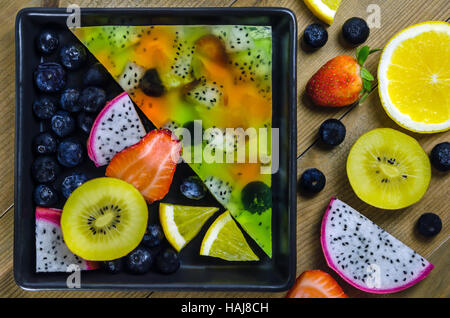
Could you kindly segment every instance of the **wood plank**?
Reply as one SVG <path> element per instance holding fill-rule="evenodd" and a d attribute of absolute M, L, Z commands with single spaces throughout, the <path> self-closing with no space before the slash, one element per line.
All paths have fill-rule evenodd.
<path fill-rule="evenodd" d="M 15 17 L 18 10 L 28 6 L 38 6 L 40 1 L 36 0 L 32 1 L 19 1 L 10 0 L 2 2 L 2 9 L 0 13 L 0 18 L 3 22 L 3 26 L 0 30 L 0 112 L 2 115 L 0 117 L 0 209 L 0 215 L 13 204 L 14 198 L 14 189 L 13 185 L 14 179 L 14 133 L 15 111 L 15 36 L 14 28 L 15 26 Z"/>
<path fill-rule="evenodd" d="M 59 0 L 42 0 L 41 2 L 41 6 L 44 7 L 51 8 L 55 8 L 59 7 Z"/>
<path fill-rule="evenodd" d="M 317 131 L 321 123 L 328 118 L 341 118 L 349 108 L 325 108 L 315 107 L 303 93 L 307 82 L 310 78 L 326 61 L 340 54 L 354 55 L 354 49 L 346 45 L 339 35 L 343 24 L 348 18 L 356 16 L 364 18 L 368 18 L 367 7 L 371 4 L 379 4 L 381 15 L 381 28 L 372 28 L 370 37 L 365 44 L 375 48 L 382 48 L 393 35 L 410 25 L 428 20 L 446 20 L 450 14 L 450 2 L 446 0 L 417 1 L 413 0 L 391 1 L 357 0 L 344 0 L 341 4 L 333 24 L 327 28 L 329 36 L 327 44 L 316 52 L 310 53 L 304 51 L 299 46 L 297 64 L 298 82 L 297 80 L 298 103 L 297 122 L 298 126 L 297 139 L 298 154 L 302 153 L 317 139 Z M 312 23 L 320 22 L 307 8 L 302 0 L 283 0 L 277 1 L 265 0 L 261 1 L 249 0 L 237 0 L 232 7 L 245 6 L 277 6 L 289 8 L 294 12 L 297 18 L 299 41 L 306 26 Z M 375 76 L 379 58 L 379 52 L 368 58 L 365 66 Z"/>
<path fill-rule="evenodd" d="M 17 286 L 13 277 L 13 228 L 14 212 L 12 208 L 10 211 L 0 218 L 0 298 L 7 297 L 46 298 L 63 298 L 68 297 L 91 298 L 105 297 L 112 298 L 126 297 L 135 298 L 144 298 L 149 296 L 150 292 L 97 292 L 91 291 L 87 292 L 83 291 L 44 291 L 36 292 L 26 291 Z"/>

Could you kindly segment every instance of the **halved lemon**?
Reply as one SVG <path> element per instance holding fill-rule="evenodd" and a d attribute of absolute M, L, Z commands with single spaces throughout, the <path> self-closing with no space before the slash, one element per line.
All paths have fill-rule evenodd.
<path fill-rule="evenodd" d="M 450 126 L 450 24 L 445 22 L 431 21 L 411 26 L 400 32 L 391 39 L 383 50 L 378 69 L 379 93 L 382 104 L 388 115 L 398 124 L 406 129 L 421 133 L 434 133 L 448 130 Z"/>
<path fill-rule="evenodd" d="M 331 25 L 334 19 L 336 13 L 341 2 L 341 0 L 303 0 L 306 5 L 317 18 L 330 25 Z"/>
<path fill-rule="evenodd" d="M 165 235 L 167 239 L 174 248 L 179 251 L 197 235 L 205 223 L 218 209 L 217 207 L 188 206 L 168 204 L 166 203 L 161 203 L 159 209 L 160 221 Z"/>
<path fill-rule="evenodd" d="M 228 211 L 226 211 L 217 218 L 208 230 L 202 242 L 201 246 L 200 255 L 216 257 L 229 261 L 256 261 L 260 259 L 253 253 L 245 238 Z"/>

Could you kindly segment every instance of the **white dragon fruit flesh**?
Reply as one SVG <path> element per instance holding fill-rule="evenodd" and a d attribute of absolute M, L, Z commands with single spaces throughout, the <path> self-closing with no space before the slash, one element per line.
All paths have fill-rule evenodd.
<path fill-rule="evenodd" d="M 137 143 L 146 133 L 145 129 L 140 119 L 128 94 L 124 92 L 108 103 L 99 114 L 93 124 L 87 144 L 89 157 L 97 167 L 108 164 L 115 154 L 128 147 Z"/>
<path fill-rule="evenodd" d="M 218 86 L 212 83 L 207 82 L 204 80 L 196 86 L 190 91 L 186 95 L 188 100 L 195 104 L 197 104 L 210 109 L 215 107 L 221 103 L 223 93 L 220 91 Z"/>
<path fill-rule="evenodd" d="M 128 62 L 123 71 L 118 78 L 118 82 L 122 89 L 128 92 L 136 90 L 139 86 L 141 80 L 144 75 L 146 70 L 142 67 L 132 62 Z"/>
<path fill-rule="evenodd" d="M 212 32 L 215 35 L 224 42 L 227 52 L 231 53 L 251 49 L 254 45 L 253 39 L 249 32 L 252 28 L 238 25 L 230 25 L 228 26 L 213 27 Z"/>
<path fill-rule="evenodd" d="M 60 225 L 60 220 L 62 211 L 56 209 L 37 207 L 35 215 L 36 219 L 36 272 L 66 272 L 69 266 L 73 264 L 77 266 L 81 270 L 93 270 L 99 268 L 99 263 L 85 260 L 75 255 L 69 250 L 64 242 Z"/>
<path fill-rule="evenodd" d="M 332 198 L 323 217 L 321 231 L 321 244 L 328 266 L 337 272 L 342 278 L 355 287 L 366 292 L 379 294 L 399 292 L 415 284 L 426 277 L 430 273 L 434 266 L 416 252 L 354 209 L 336 198 Z"/>
<path fill-rule="evenodd" d="M 214 176 L 210 176 L 206 178 L 205 177 L 204 183 L 208 189 L 213 195 L 222 205 L 226 205 L 229 202 L 233 189 L 229 182 L 226 182 Z"/>

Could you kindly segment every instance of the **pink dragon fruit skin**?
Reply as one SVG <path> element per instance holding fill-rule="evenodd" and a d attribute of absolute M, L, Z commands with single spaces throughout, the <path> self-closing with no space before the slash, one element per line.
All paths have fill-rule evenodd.
<path fill-rule="evenodd" d="M 61 225 L 60 224 L 60 220 L 62 211 L 58 209 L 48 208 L 37 207 L 36 210 L 36 219 L 44 220 L 52 223 L 57 226 Z"/>
<path fill-rule="evenodd" d="M 61 215 L 62 211 L 57 209 L 36 207 L 36 272 L 66 272 L 67 266 L 71 264 L 78 265 L 81 270 L 94 270 L 100 267 L 98 262 L 84 260 L 76 256 L 69 251 L 63 240 L 60 224 Z"/>
<path fill-rule="evenodd" d="M 97 167 L 108 164 L 115 154 L 128 147 L 137 143 L 146 133 L 145 129 L 140 119 L 128 94 L 124 92 L 109 101 L 99 114 L 93 124 L 91 130 L 87 143 L 87 151 L 89 157 Z"/>
<path fill-rule="evenodd" d="M 417 283 L 426 277 L 430 273 L 434 266 L 414 251 L 358 212 L 338 199 L 332 198 L 327 208 L 322 220 L 321 231 L 321 243 L 324 255 L 327 262 L 328 266 L 338 273 L 344 280 L 356 288 L 369 293 L 382 294 L 393 293 L 401 291 Z M 386 275 L 395 281 L 394 274 L 411 274 L 409 279 L 404 280 L 398 277 L 397 282 L 394 286 L 387 287 L 382 284 L 378 287 L 370 287 L 359 279 L 351 276 L 346 269 L 351 265 L 349 257 L 358 247 L 340 238 L 334 234 L 340 230 L 330 230 L 330 228 L 345 228 L 347 233 L 352 233 L 349 237 L 356 236 L 360 238 L 365 238 L 363 250 L 368 244 L 367 255 L 367 259 L 372 258 L 371 264 L 381 264 L 380 269 L 381 276 Z M 377 261 L 375 251 L 379 246 L 383 247 L 387 239 L 397 251 L 391 255 L 385 254 L 385 259 Z M 361 235 L 355 235 L 351 231 L 351 219 L 357 219 L 356 227 L 365 227 L 364 231 L 360 231 Z M 345 247 L 341 247 L 341 251 L 349 250 L 341 256 L 337 249 L 334 250 L 332 245 L 341 246 L 346 243 Z M 408 259 L 403 258 L 400 261 L 401 256 L 406 254 L 412 258 Z M 420 271 L 414 272 L 411 267 L 419 267 Z M 343 264 L 344 256 L 348 262 Z M 376 231 L 381 236 L 374 236 Z M 380 241 L 375 243 L 375 238 Z M 369 253 L 374 253 L 373 258 Z M 393 264 L 389 263 L 392 259 Z M 359 267 L 355 265 L 356 270 Z M 383 241 L 378 237 L 382 237 Z M 342 214 L 345 214 L 342 219 Z"/>

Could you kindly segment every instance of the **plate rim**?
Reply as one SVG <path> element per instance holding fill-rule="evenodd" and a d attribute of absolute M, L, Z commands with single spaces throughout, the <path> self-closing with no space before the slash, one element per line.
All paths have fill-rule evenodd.
<path fill-rule="evenodd" d="M 230 14 L 238 12 L 255 15 L 264 15 L 270 13 L 276 13 L 287 16 L 289 23 L 289 77 L 287 81 L 288 88 L 288 123 L 291 128 L 288 133 L 290 152 L 288 156 L 287 172 L 289 175 L 287 184 L 288 196 L 288 209 L 289 255 L 287 279 L 283 283 L 276 285 L 242 285 L 234 286 L 230 284 L 206 285 L 190 285 L 186 283 L 166 285 L 161 284 L 145 286 L 141 285 L 105 286 L 105 284 L 87 283 L 83 284 L 81 288 L 71 289 L 58 287 L 54 285 L 27 282 L 21 274 L 17 265 L 17 261 L 20 255 L 16 242 L 19 242 L 19 212 L 22 208 L 22 203 L 18 200 L 20 188 L 19 180 L 22 172 L 20 168 L 22 148 L 19 142 L 23 133 L 22 116 L 21 109 L 23 105 L 21 84 L 23 68 L 21 64 L 22 56 L 20 26 L 23 18 L 31 14 L 55 14 L 68 15 L 66 8 L 34 8 L 30 7 L 21 9 L 16 16 L 15 28 L 16 60 L 15 70 L 16 80 L 15 146 L 14 173 L 14 236 L 13 254 L 14 264 L 13 268 L 14 280 L 19 287 L 28 291 L 57 290 L 64 291 L 70 290 L 89 291 L 176 291 L 247 291 L 270 292 L 285 291 L 293 285 L 296 276 L 297 254 L 297 237 L 296 233 L 297 213 L 296 177 L 297 171 L 297 112 L 296 108 L 297 98 L 297 20 L 295 14 L 290 9 L 282 7 L 244 7 L 234 8 L 230 7 L 190 8 L 81 8 L 82 11 L 92 14 L 99 13 L 104 14 L 122 12 L 134 14 L 148 11 L 155 15 L 168 14 L 184 14 L 188 13 L 207 14 Z"/>

